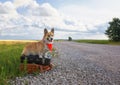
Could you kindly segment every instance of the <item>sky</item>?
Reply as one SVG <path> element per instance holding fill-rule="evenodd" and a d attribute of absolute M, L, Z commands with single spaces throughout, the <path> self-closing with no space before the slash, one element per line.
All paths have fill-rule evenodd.
<path fill-rule="evenodd" d="M 104 35 L 105 31 L 109 25 L 108 22 L 113 21 L 111 20 L 115 17 L 120 18 L 120 4 L 119 6 L 120 0 L 0 0 L 0 39 L 17 39 L 15 40 L 22 39 L 42 39 L 43 35 L 44 28 L 46 28 L 50 31 L 51 27 L 55 29 L 55 39 L 66 39 L 70 36 L 74 39 L 108 39 L 106 35 L 105 34 Z"/>

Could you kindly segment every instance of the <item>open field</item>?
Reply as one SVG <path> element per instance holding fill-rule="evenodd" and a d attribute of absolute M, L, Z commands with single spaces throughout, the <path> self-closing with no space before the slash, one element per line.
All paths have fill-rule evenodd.
<path fill-rule="evenodd" d="M 107 40 L 73 40 L 80 43 L 86 43 L 99 44 L 105 44 L 116 45 L 120 45 L 120 42 L 116 42 Z"/>
<path fill-rule="evenodd" d="M 22 76 L 24 73 L 19 72 L 20 57 L 23 47 L 27 44 L 25 43 L 32 42 L 34 41 L 26 40 L 22 41 L 18 40 L 0 40 L 0 85 L 6 85 L 7 82 L 6 81 L 11 78 L 13 78 L 17 76 Z"/>
<path fill-rule="evenodd" d="M 23 44 L 31 42 L 36 42 L 36 40 L 0 40 L 0 44 L 8 44 L 6 45 L 11 44 Z"/>

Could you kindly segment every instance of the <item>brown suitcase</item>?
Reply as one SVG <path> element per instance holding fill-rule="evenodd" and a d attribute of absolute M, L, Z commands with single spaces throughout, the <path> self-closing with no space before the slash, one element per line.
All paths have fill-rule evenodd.
<path fill-rule="evenodd" d="M 41 72 L 47 71 L 52 69 L 53 65 L 53 64 L 48 65 L 44 66 L 45 65 L 32 64 L 20 64 L 20 71 L 26 71 L 28 73 Z"/>

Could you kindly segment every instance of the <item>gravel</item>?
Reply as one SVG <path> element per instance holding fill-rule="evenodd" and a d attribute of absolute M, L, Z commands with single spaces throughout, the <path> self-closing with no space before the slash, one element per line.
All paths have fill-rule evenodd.
<path fill-rule="evenodd" d="M 119 64 L 120 58 L 120 46 L 105 45 L 93 44 L 78 43 L 74 42 L 70 42 L 64 41 L 65 42 L 58 41 L 60 42 L 55 42 L 54 45 L 58 52 L 59 52 L 59 56 L 54 58 L 52 60 L 55 65 L 55 66 L 52 70 L 44 72 L 45 73 L 40 73 L 37 75 L 30 74 L 26 76 L 22 77 L 16 77 L 16 79 L 10 81 L 12 85 L 120 85 L 120 62 Z"/>

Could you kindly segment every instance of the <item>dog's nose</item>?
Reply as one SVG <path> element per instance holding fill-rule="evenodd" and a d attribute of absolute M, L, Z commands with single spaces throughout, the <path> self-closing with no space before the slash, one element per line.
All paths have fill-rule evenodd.
<path fill-rule="evenodd" d="M 47 38 L 48 41 L 52 41 L 54 39 L 52 38 Z"/>
<path fill-rule="evenodd" d="M 51 38 L 51 42 L 53 39 L 54 38 Z"/>

